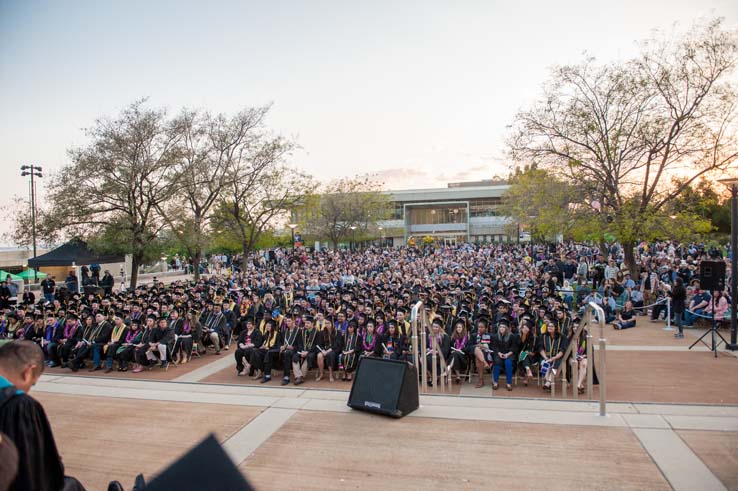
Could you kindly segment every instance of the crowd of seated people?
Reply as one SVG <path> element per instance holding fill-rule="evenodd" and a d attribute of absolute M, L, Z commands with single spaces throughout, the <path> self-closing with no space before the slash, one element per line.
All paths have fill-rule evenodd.
<path fill-rule="evenodd" d="M 440 248 L 370 248 L 360 252 L 284 250 L 233 259 L 225 272 L 195 281 L 179 281 L 93 295 L 74 295 L 21 304 L 5 310 L 0 318 L 0 338 L 33 340 L 43 348 L 49 366 L 77 370 L 134 372 L 189 363 L 191 357 L 233 349 L 236 373 L 265 383 L 302 384 L 309 376 L 318 381 L 352 380 L 361 357 L 378 357 L 413 362 L 410 316 L 412 305 L 421 300 L 428 312 L 427 359 L 418 360 L 421 369 L 455 384 L 474 373 L 481 388 L 488 373 L 496 390 L 504 372 L 506 389 L 512 391 L 512 376 L 519 374 L 527 385 L 537 370 L 544 374 L 543 389 L 548 389 L 560 368 L 585 304 L 595 302 L 604 308 L 608 322 L 623 330 L 635 326 L 637 314 L 650 307 L 657 318 L 662 303 L 650 304 L 673 295 L 680 281 L 688 285 L 684 313 L 689 326 L 691 315 L 713 315 L 712 296 L 716 298 L 714 314 L 723 317 L 729 303 L 725 293 L 700 292 L 696 273 L 706 254 L 689 255 L 690 248 L 667 243 L 639 246 L 636 271 L 631 274 L 624 265 L 622 251 L 564 243 L 556 245 L 470 244 Z M 569 352 L 580 367 L 586 367 L 586 351 L 579 346 Z"/>

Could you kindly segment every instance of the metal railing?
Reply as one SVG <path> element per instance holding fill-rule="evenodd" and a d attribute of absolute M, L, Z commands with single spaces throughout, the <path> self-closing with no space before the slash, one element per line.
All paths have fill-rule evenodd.
<path fill-rule="evenodd" d="M 586 394 L 588 399 L 593 399 L 593 382 L 594 358 L 593 354 L 594 348 L 592 341 L 592 331 L 595 326 L 599 327 L 598 364 L 597 370 L 599 385 L 599 416 L 606 416 L 606 341 L 604 333 L 605 327 L 605 314 L 603 308 L 593 302 L 589 302 L 585 309 L 582 321 L 574 333 L 562 359 L 562 396 L 567 397 L 567 363 L 573 350 L 577 348 L 581 333 L 587 329 L 586 353 L 587 361 Z M 579 374 L 576 356 L 572 361 L 572 397 L 578 398 L 577 382 Z M 551 384 L 551 398 L 555 397 L 555 383 Z"/>
<path fill-rule="evenodd" d="M 426 366 L 428 351 L 428 338 L 429 320 L 422 301 L 418 301 L 413 307 L 411 313 L 411 352 L 413 359 L 413 363 L 420 376 L 418 381 L 419 387 L 419 393 L 428 393 L 428 371 Z M 437 338 L 433 335 L 432 339 L 431 362 L 432 392 L 438 392 L 439 384 L 442 392 L 446 392 L 447 382 L 446 360 L 440 349 Z M 438 368 L 439 362 L 443 373 L 439 373 Z"/>

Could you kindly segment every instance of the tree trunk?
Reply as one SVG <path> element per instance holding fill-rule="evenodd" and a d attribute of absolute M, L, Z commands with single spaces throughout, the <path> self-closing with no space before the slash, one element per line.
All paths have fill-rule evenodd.
<path fill-rule="evenodd" d="M 132 257 L 131 275 L 130 282 L 130 289 L 133 290 L 135 289 L 137 285 L 139 269 L 143 256 L 142 254 L 133 254 Z"/>
<path fill-rule="evenodd" d="M 241 267 L 242 271 L 247 271 L 248 255 L 250 249 L 249 245 L 245 242 L 242 246 L 242 250 Z"/>
<path fill-rule="evenodd" d="M 636 264 L 634 251 L 635 243 L 630 241 L 628 242 L 624 242 L 621 244 L 624 250 L 625 264 L 633 279 L 637 280 L 639 277 L 639 273 L 636 269 Z"/>
<path fill-rule="evenodd" d="M 607 261 L 610 253 L 610 249 L 607 243 L 603 238 L 599 242 L 600 253 L 601 253 L 605 261 Z"/>
<path fill-rule="evenodd" d="M 193 266 L 194 280 L 195 282 L 199 281 L 200 277 L 200 268 L 199 268 L 202 257 L 202 251 L 198 248 L 193 257 Z"/>

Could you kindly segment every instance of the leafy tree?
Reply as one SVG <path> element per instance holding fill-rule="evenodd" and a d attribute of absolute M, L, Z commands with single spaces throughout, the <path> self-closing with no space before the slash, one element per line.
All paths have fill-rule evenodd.
<path fill-rule="evenodd" d="M 330 240 L 334 249 L 338 248 L 339 242 L 352 239 L 355 235 L 358 241 L 378 235 L 377 222 L 387 218 L 389 214 L 389 198 L 382 190 L 382 186 L 368 175 L 344 178 L 333 181 L 324 186 L 319 193 L 306 197 L 293 212 L 298 218 L 303 232 L 309 236 Z"/>
<path fill-rule="evenodd" d="M 543 97 L 530 108 L 520 111 L 516 117 L 510 142 L 511 157 L 519 162 L 534 162 L 580 190 L 579 201 L 602 229 L 612 229 L 624 248 L 628 267 L 635 268 L 633 249 L 636 241 L 673 230 L 668 205 L 689 186 L 703 177 L 725 169 L 738 157 L 738 101 L 735 85 L 728 80 L 738 58 L 738 41 L 735 33 L 723 29 L 721 19 L 696 26 L 676 39 L 652 39 L 644 43 L 640 56 L 627 61 L 602 65 L 589 58 L 580 64 L 554 68 L 551 80 L 545 85 Z M 701 229 L 691 217 L 681 223 L 694 231 Z M 683 181 L 673 182 L 669 178 L 676 173 L 686 176 Z M 593 201 L 601 204 L 599 211 L 592 208 Z"/>
<path fill-rule="evenodd" d="M 131 287 L 136 286 L 139 267 L 149 252 L 164 224 L 156 210 L 172 198 L 179 188 L 177 170 L 179 161 L 178 144 L 182 134 L 175 125 L 167 119 L 165 110 L 146 108 L 143 99 L 125 108 L 116 118 L 100 118 L 86 133 L 90 140 L 87 145 L 70 150 L 71 163 L 65 166 L 50 180 L 48 201 L 52 204 L 44 225 L 47 229 L 95 239 L 90 242 L 105 250 L 115 249 L 132 255 Z"/>

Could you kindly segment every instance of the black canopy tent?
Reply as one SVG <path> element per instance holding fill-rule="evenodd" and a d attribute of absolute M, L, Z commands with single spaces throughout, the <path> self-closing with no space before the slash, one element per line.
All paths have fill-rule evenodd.
<path fill-rule="evenodd" d="M 77 265 L 98 264 L 124 262 L 125 257 L 121 255 L 100 255 L 95 253 L 89 248 L 85 242 L 80 239 L 72 239 L 72 240 L 53 250 L 43 255 L 28 260 L 28 267 L 33 268 L 60 266 L 71 266 L 73 263 Z"/>

